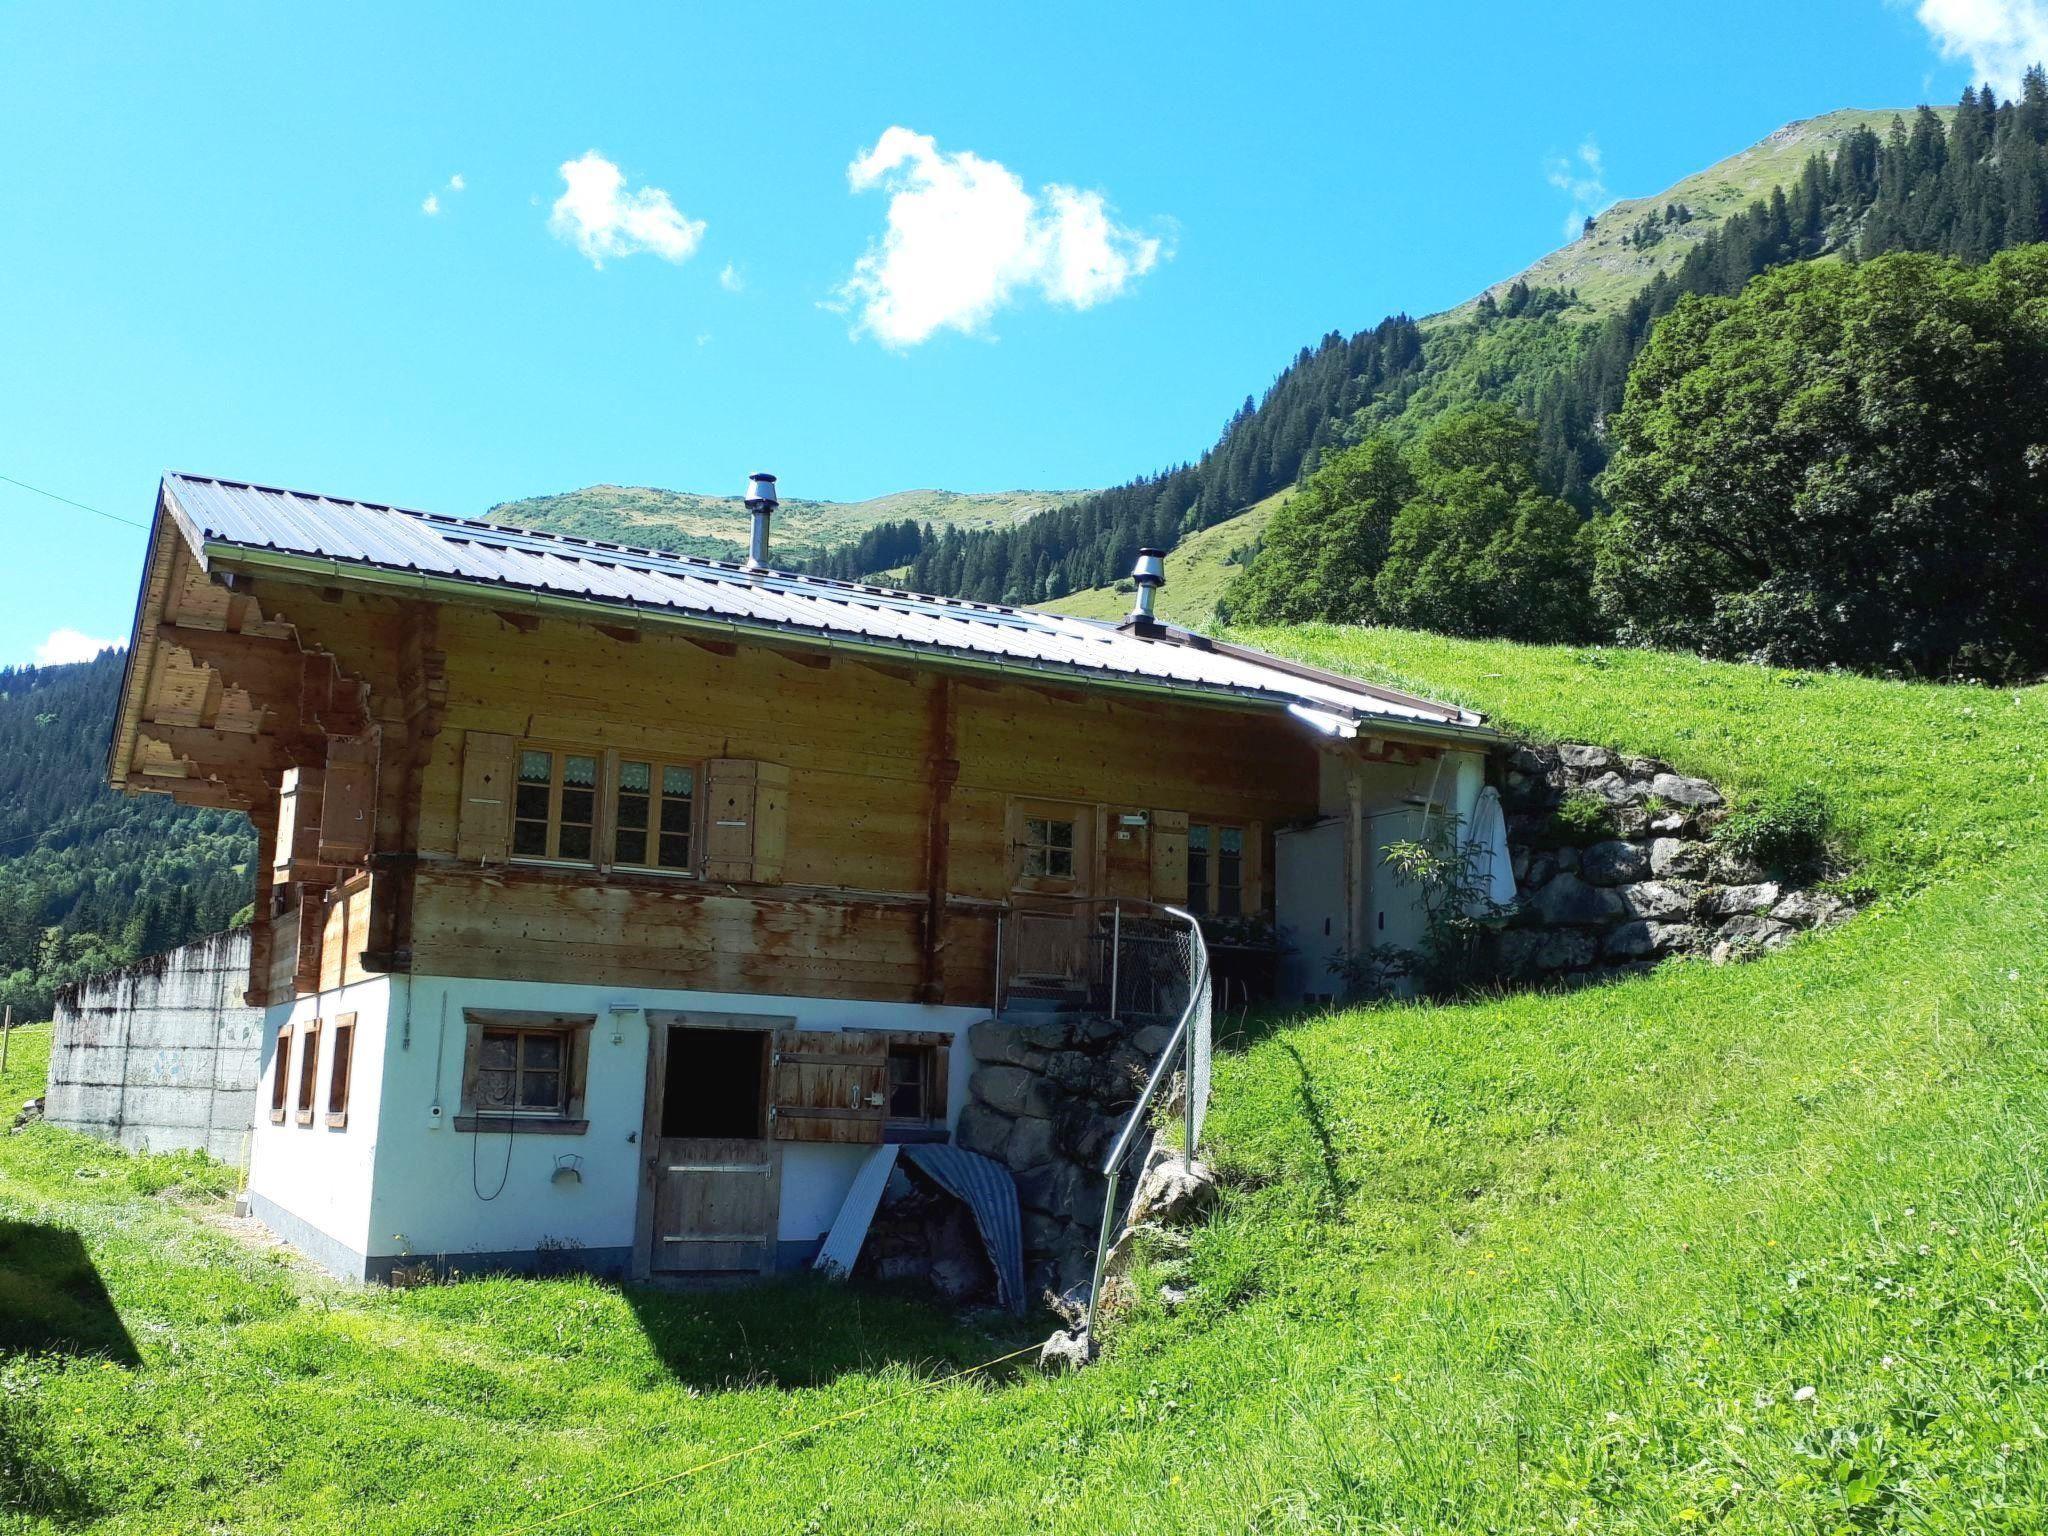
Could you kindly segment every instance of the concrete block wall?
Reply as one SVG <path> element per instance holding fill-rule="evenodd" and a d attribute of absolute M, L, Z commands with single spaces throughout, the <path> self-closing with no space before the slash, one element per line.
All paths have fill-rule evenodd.
<path fill-rule="evenodd" d="M 243 1004 L 250 954 L 250 934 L 245 928 L 214 935 L 67 989 L 57 998 L 45 1115 L 53 1123 L 151 1152 L 194 1148 L 238 1167 L 246 1164 L 264 1031 L 262 1011 Z"/>

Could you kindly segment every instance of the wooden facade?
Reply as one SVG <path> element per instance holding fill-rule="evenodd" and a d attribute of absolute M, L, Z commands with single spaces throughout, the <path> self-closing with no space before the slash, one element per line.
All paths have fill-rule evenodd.
<path fill-rule="evenodd" d="M 159 520 L 112 766 L 117 783 L 249 812 L 261 842 L 250 999 L 268 1004 L 384 972 L 987 1006 L 994 988 L 999 913 L 1040 913 L 1058 944 L 1058 914 L 1091 897 L 1186 902 L 1190 830 L 1227 829 L 1235 845 L 1227 898 L 1248 916 L 1269 910 L 1271 831 L 1318 814 L 1318 744 L 1277 710 L 1004 680 L 933 666 L 851 659 L 797 643 L 745 643 L 622 626 L 595 604 L 588 623 L 493 607 L 488 589 L 460 603 L 411 600 L 343 586 L 203 569 L 168 521 Z M 551 855 L 521 855 L 518 778 L 546 755 L 556 816 Z M 656 828 L 637 840 L 627 823 L 654 804 L 680 825 L 683 790 L 622 790 L 667 766 L 672 785 L 688 785 L 687 828 L 670 836 L 683 868 L 654 868 Z M 1381 739 L 1383 758 L 1438 749 Z"/>

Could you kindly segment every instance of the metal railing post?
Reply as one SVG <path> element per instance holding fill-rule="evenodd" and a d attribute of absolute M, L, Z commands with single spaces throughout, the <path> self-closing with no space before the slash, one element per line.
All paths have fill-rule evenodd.
<path fill-rule="evenodd" d="M 1110 978 L 1110 1018 L 1113 1022 L 1119 1017 L 1120 999 L 1121 911 L 1121 902 L 1113 906 L 1112 948 Z"/>
<path fill-rule="evenodd" d="M 994 972 L 992 980 L 992 1017 L 999 1021 L 1002 1017 L 1003 989 L 1003 939 L 1007 913 L 999 910 L 995 917 Z"/>

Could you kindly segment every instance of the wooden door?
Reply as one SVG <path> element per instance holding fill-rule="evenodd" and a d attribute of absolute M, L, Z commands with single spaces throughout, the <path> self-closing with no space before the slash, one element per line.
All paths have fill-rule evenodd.
<path fill-rule="evenodd" d="M 687 1015 L 650 1015 L 650 1072 L 644 1141 L 649 1150 L 642 1196 L 642 1268 L 653 1274 L 762 1273 L 773 1267 L 777 1238 L 781 1149 L 768 1133 L 769 1063 L 776 1019 Z"/>
<path fill-rule="evenodd" d="M 1088 976 L 1088 944 L 1094 914 L 1087 898 L 1094 894 L 1096 809 L 1092 806 L 1061 802 L 1017 800 L 1010 807 L 1011 890 L 1010 959 L 1007 968 L 1015 985 L 1068 991 L 1086 988 Z"/>

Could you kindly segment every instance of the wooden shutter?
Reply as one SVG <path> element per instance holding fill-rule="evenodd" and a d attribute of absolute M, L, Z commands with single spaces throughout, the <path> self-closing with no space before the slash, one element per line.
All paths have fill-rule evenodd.
<path fill-rule="evenodd" d="M 882 1141 L 886 1114 L 887 1035 L 872 1031 L 810 1031 L 787 1029 L 776 1032 L 771 1077 L 771 1135 L 774 1140 L 874 1144 Z"/>
<path fill-rule="evenodd" d="M 377 745 L 373 736 L 333 738 L 329 745 L 320 810 L 319 855 L 323 863 L 349 867 L 366 861 L 373 847 L 376 809 Z"/>
<path fill-rule="evenodd" d="M 1183 905 L 1188 897 L 1188 871 L 1187 848 L 1189 815 L 1180 811 L 1153 811 L 1151 821 L 1151 878 L 1152 900 Z"/>
<path fill-rule="evenodd" d="M 321 877 L 319 853 L 323 774 L 321 769 L 297 767 L 284 770 L 280 788 L 278 822 L 271 880 L 279 886 Z"/>
<path fill-rule="evenodd" d="M 705 765 L 705 821 L 703 873 L 707 879 L 775 883 L 782 878 L 786 834 L 787 768 L 781 765 L 738 759 L 713 759 Z"/>
<path fill-rule="evenodd" d="M 511 736 L 473 731 L 465 732 L 456 853 L 460 859 L 491 863 L 502 862 L 507 858 L 511 805 L 516 758 L 515 742 Z"/>

